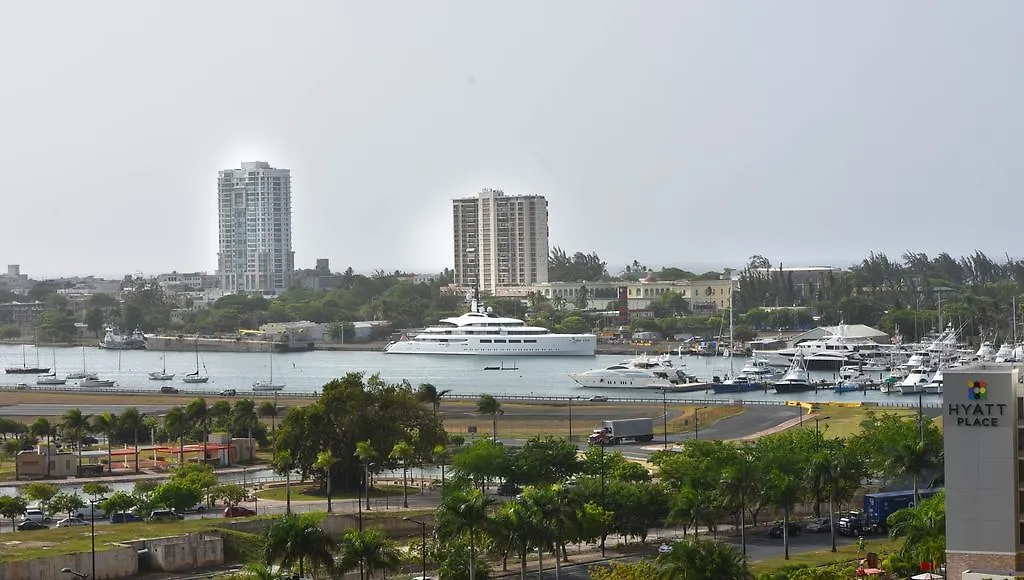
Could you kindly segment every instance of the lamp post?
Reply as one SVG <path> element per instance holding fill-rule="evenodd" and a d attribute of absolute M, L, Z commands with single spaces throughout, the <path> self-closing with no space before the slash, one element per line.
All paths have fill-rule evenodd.
<path fill-rule="evenodd" d="M 570 396 L 568 399 L 568 439 L 571 443 L 573 437 L 572 428 L 572 406 L 573 400 L 577 396 Z"/>
<path fill-rule="evenodd" d="M 95 539 L 95 534 L 96 504 L 106 500 L 104 498 L 90 498 L 91 514 L 90 520 L 91 550 L 91 578 L 96 578 L 96 562 Z"/>
<path fill-rule="evenodd" d="M 427 567 L 426 566 L 426 523 L 405 516 L 403 519 L 412 523 L 419 525 L 421 528 L 421 577 L 425 579 Z"/>
<path fill-rule="evenodd" d="M 709 408 L 706 406 L 702 406 L 694 408 L 694 428 L 695 434 L 694 439 L 699 441 L 699 411 Z"/>
<path fill-rule="evenodd" d="M 600 443 L 601 455 L 600 480 L 601 492 L 601 506 L 602 510 L 606 510 L 605 495 L 605 444 L 603 438 Z M 606 514 L 602 513 L 601 548 L 601 553 L 603 559 L 606 554 L 606 525 L 604 515 Z"/>
<path fill-rule="evenodd" d="M 662 387 L 663 401 L 663 448 L 667 449 L 668 445 L 667 432 L 667 389 Z"/>
<path fill-rule="evenodd" d="M 815 499 L 815 517 L 820 519 L 821 488 L 820 473 L 815 479 L 814 485 Z M 820 452 L 820 445 L 821 441 L 819 429 L 819 421 L 830 419 L 830 416 L 820 417 L 814 416 L 815 426 L 815 453 Z M 831 516 L 831 501 L 830 503 L 830 518 Z"/>
<path fill-rule="evenodd" d="M 822 421 L 830 419 L 830 416 L 820 417 L 814 416 L 815 426 L 815 431 L 816 439 L 815 437 L 816 447 L 816 451 L 820 447 L 819 436 L 819 421 Z"/>

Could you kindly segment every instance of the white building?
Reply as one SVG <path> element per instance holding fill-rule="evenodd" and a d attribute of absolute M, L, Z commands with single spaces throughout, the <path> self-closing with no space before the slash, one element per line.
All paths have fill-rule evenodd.
<path fill-rule="evenodd" d="M 499 287 L 525 285 L 548 281 L 548 222 L 547 201 L 543 196 L 533 195 L 506 196 L 501 190 L 483 189 L 476 198 L 453 199 L 454 250 L 455 283 L 467 287 L 478 287 L 482 290 L 492 292 Z"/>
<path fill-rule="evenodd" d="M 289 288 L 294 264 L 291 225 L 291 187 L 289 170 L 272 168 L 267 162 L 243 162 L 241 168 L 219 171 L 218 184 L 219 237 L 218 271 L 223 289 L 234 292 L 276 295 Z"/>

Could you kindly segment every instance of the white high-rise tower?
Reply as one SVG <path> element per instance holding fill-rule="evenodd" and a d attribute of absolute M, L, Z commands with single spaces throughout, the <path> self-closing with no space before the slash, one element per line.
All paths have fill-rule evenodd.
<path fill-rule="evenodd" d="M 266 161 L 242 162 L 240 169 L 227 169 L 219 172 L 218 181 L 219 244 L 218 269 L 222 288 L 229 291 L 275 295 L 287 290 L 290 286 L 294 262 L 291 229 L 291 187 L 289 170 L 273 168 Z"/>

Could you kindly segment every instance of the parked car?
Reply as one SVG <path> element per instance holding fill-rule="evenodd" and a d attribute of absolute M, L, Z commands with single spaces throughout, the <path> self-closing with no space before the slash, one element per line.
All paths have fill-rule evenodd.
<path fill-rule="evenodd" d="M 671 544 L 666 543 L 662 543 L 659 547 L 658 550 L 659 554 L 667 554 L 671 552 L 673 548 Z"/>
<path fill-rule="evenodd" d="M 170 509 L 159 509 L 152 511 L 147 521 L 171 521 L 182 520 L 184 519 L 184 515 L 178 513 L 174 510 Z"/>
<path fill-rule="evenodd" d="M 74 517 L 85 520 L 92 519 L 102 519 L 108 517 L 99 505 L 87 504 L 81 509 L 74 513 Z"/>
<path fill-rule="evenodd" d="M 41 509 L 33 508 L 27 509 L 22 518 L 23 521 L 33 521 L 38 523 L 42 523 L 50 519 Z"/>
<path fill-rule="evenodd" d="M 162 386 L 159 392 L 166 394 L 177 394 L 181 392 L 178 388 L 171 386 Z"/>
<path fill-rule="evenodd" d="M 827 517 L 821 517 L 813 520 L 806 524 L 805 531 L 815 533 L 831 532 L 831 520 Z"/>
<path fill-rule="evenodd" d="M 237 390 L 235 389 L 225 389 L 220 392 L 220 396 L 236 396 L 237 394 Z"/>
<path fill-rule="evenodd" d="M 128 512 L 122 512 L 120 513 L 116 513 L 110 516 L 110 523 L 115 524 L 135 522 L 140 522 L 145 520 L 134 513 Z"/>
<path fill-rule="evenodd" d="M 81 439 L 82 445 L 94 445 L 99 443 L 99 441 L 96 437 L 90 436 L 86 436 Z"/>
<path fill-rule="evenodd" d="M 255 516 L 256 512 L 248 508 L 241 506 L 231 506 L 224 509 L 224 517 L 246 517 Z"/>
<path fill-rule="evenodd" d="M 90 523 L 81 518 L 75 517 L 65 518 L 60 520 L 56 523 L 56 527 L 60 528 L 67 527 L 86 526 Z"/>
<path fill-rule="evenodd" d="M 18 525 L 18 532 L 24 532 L 30 530 L 44 530 L 50 527 L 42 522 L 38 522 L 34 520 L 22 520 Z"/>
<path fill-rule="evenodd" d="M 783 538 L 783 522 L 779 521 L 774 523 L 772 527 L 769 531 L 769 537 L 774 538 Z M 802 534 L 802 528 L 798 522 L 788 522 L 788 536 L 797 536 Z"/>
<path fill-rule="evenodd" d="M 593 402 L 608 402 L 609 400 L 610 399 L 606 396 L 600 395 L 594 395 L 596 396 L 591 396 L 588 400 L 588 401 Z"/>

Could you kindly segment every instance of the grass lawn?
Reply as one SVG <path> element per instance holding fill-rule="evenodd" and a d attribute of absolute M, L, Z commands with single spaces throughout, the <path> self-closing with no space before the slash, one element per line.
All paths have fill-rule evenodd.
<path fill-rule="evenodd" d="M 906 417 L 916 417 L 917 412 L 913 410 L 901 409 L 889 409 L 870 407 L 834 407 L 822 406 L 814 413 L 806 416 L 803 425 L 804 429 L 815 429 L 815 417 L 819 417 L 818 426 L 826 438 L 843 437 L 859 434 L 862 430 L 860 424 L 866 418 L 869 411 L 873 411 L 877 413 L 891 413 Z M 941 416 L 937 424 L 941 429 Z"/>
<path fill-rule="evenodd" d="M 867 541 L 863 552 L 859 551 L 856 544 L 851 544 L 838 547 L 838 551 L 834 553 L 828 548 L 823 550 L 791 554 L 790 559 L 786 560 L 781 556 L 764 560 L 750 562 L 750 569 L 755 575 L 766 572 L 771 572 L 786 566 L 803 564 L 812 567 L 824 566 L 833 564 L 853 562 L 864 557 L 869 552 L 877 553 L 881 561 L 889 554 L 898 550 L 904 539 L 890 539 L 886 537 L 869 537 Z"/>
<path fill-rule="evenodd" d="M 321 493 L 318 487 L 305 484 L 292 484 L 291 501 L 326 501 L 326 495 Z M 403 496 L 403 490 L 401 485 L 375 485 L 370 491 L 370 497 Z M 261 491 L 257 494 L 260 499 L 287 501 L 287 491 L 285 486 L 277 486 Z M 357 493 L 346 492 L 332 495 L 332 499 L 338 500 L 345 499 L 353 499 L 357 497 Z M 418 495 L 419 488 L 409 485 L 408 490 L 408 495 Z"/>

